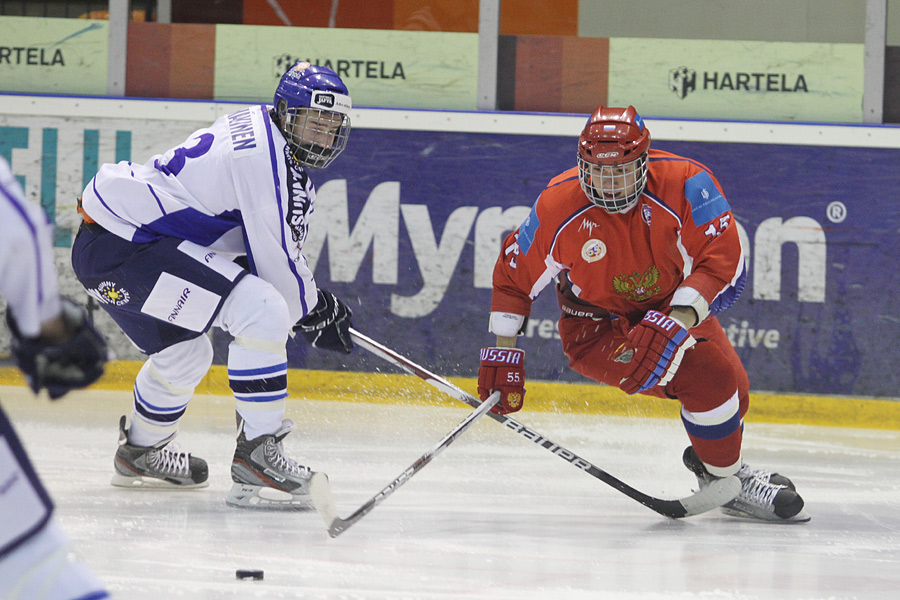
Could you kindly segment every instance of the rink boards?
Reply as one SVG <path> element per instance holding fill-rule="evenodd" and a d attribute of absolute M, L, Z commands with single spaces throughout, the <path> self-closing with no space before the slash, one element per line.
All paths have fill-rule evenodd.
<path fill-rule="evenodd" d="M 411 406 L 466 407 L 462 403 L 430 386 L 421 379 L 405 374 L 288 369 L 289 404 L 296 400 L 318 400 Z M 849 428 L 900 430 L 900 402 L 891 399 L 757 392 L 751 392 L 750 409 L 746 422 L 815 425 Z M 523 414 L 543 413 L 658 418 L 680 420 L 680 403 L 641 395 L 629 396 L 617 388 L 595 384 L 528 381 L 528 400 Z M 191 408 L 196 417 L 227 417 L 233 414 L 234 407 L 225 366 L 215 364 L 196 389 L 196 394 L 222 399 L 214 403 L 202 403 L 203 408 Z M 90 389 L 130 392 L 133 381 L 143 363 L 136 361 L 115 361 L 109 364 L 105 376 Z M 11 367 L 0 367 L 0 385 L 26 386 L 26 382 L 19 371 Z M 113 404 L 103 403 L 104 396 L 89 401 L 90 411 L 128 411 L 128 406 L 119 401 Z M 472 394 L 476 394 L 477 382 L 476 378 L 454 377 L 448 379 L 455 385 Z M 85 403 L 62 403 L 76 414 L 83 414 Z"/>
<path fill-rule="evenodd" d="M 896 206 L 896 173 L 900 172 L 900 128 L 890 127 L 679 121 L 647 118 L 656 147 L 698 160 L 713 170 L 728 197 L 749 251 L 750 278 L 741 300 L 720 318 L 750 375 L 752 388 L 809 397 L 834 396 L 897 398 L 900 375 L 894 367 L 900 324 L 900 277 L 897 272 L 900 213 Z M 355 109 L 349 148 L 330 169 L 312 174 L 320 193 L 305 252 L 320 284 L 350 302 L 356 328 L 440 374 L 464 378 L 475 376 L 478 349 L 492 341 L 486 329 L 490 298 L 490 274 L 502 237 L 521 222 L 548 179 L 574 164 L 575 141 L 585 115 L 509 114 Z M 0 154 L 10 159 L 28 194 L 56 218 L 60 264 L 66 293 L 82 293 L 67 267 L 66 250 L 77 222 L 73 200 L 100 163 L 121 160 L 142 161 L 186 139 L 191 132 L 241 104 L 72 98 L 0 95 Z M 567 369 L 555 328 L 558 312 L 551 288 L 538 298 L 521 345 L 527 351 L 529 379 L 583 385 L 585 381 Z M 288 345 L 290 367 L 323 371 L 374 372 L 385 366 L 359 352 L 347 358 L 312 352 L 301 343 Z M 100 319 L 120 359 L 141 359 L 115 327 Z M 227 338 L 216 332 L 217 363 L 223 362 Z"/>

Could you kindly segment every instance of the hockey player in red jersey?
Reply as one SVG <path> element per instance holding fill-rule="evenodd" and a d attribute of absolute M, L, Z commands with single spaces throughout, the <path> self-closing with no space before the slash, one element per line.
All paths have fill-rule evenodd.
<path fill-rule="evenodd" d="M 808 521 L 803 502 L 790 479 L 766 469 L 751 469 L 741 458 L 743 419 L 749 404 L 749 377 L 715 315 L 731 306 L 741 293 L 746 279 L 745 256 L 730 207 L 713 173 L 698 161 L 650 148 L 650 134 L 635 109 L 600 107 L 591 115 L 578 140 L 577 165 L 553 178 L 541 193 L 523 224 L 506 238 L 494 270 L 490 330 L 497 338 L 497 347 L 482 349 L 478 388 L 482 399 L 499 389 L 504 397 L 496 410 L 505 414 L 522 408 L 525 392 L 524 351 L 514 347 L 537 294 L 553 280 L 561 310 L 559 329 L 564 352 L 574 370 L 594 380 L 628 392 L 680 400 L 682 420 L 691 444 L 685 451 L 683 461 L 704 486 L 716 478 L 737 475 L 742 483 L 741 494 L 723 507 L 725 513 L 773 521 Z"/>

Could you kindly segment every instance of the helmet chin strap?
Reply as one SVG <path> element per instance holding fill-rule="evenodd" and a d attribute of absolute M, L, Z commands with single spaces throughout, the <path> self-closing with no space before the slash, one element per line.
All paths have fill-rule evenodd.
<path fill-rule="evenodd" d="M 591 189 L 593 197 L 589 198 L 593 204 L 611 214 L 622 214 L 631 210 L 636 204 L 642 192 L 620 200 L 625 203 L 620 206 L 610 206 L 613 202 L 618 202 L 619 200 L 612 201 L 601 198 L 597 198 L 597 192 Z"/>
<path fill-rule="evenodd" d="M 314 169 L 318 163 L 326 161 L 333 155 L 335 149 L 313 144 L 303 144 L 297 146 L 292 150 L 291 154 L 295 161 L 302 165 L 309 166 Z"/>
<path fill-rule="evenodd" d="M 326 158 L 330 157 L 335 149 L 315 144 L 301 144 L 297 150 L 313 156 L 320 156 Z"/>
<path fill-rule="evenodd" d="M 618 214 L 627 212 L 636 205 L 646 186 L 644 185 L 633 193 L 621 198 L 608 199 L 604 197 L 602 192 L 593 186 L 587 185 L 582 185 L 582 190 L 591 202 L 596 206 L 611 214 Z"/>

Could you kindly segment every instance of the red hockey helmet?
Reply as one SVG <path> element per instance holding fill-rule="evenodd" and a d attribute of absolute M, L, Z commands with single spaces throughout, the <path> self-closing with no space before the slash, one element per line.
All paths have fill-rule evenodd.
<path fill-rule="evenodd" d="M 647 157 L 650 144 L 650 135 L 634 107 L 620 108 L 607 108 L 600 106 L 593 112 L 580 136 L 577 157 L 581 187 L 591 202 L 611 213 L 623 212 L 635 204 L 646 186 L 648 167 Z"/>

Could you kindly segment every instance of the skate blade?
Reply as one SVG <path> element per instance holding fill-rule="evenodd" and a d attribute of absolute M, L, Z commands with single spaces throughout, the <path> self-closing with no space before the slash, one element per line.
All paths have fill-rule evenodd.
<path fill-rule="evenodd" d="M 314 508 L 312 501 L 308 493 L 294 494 L 266 486 L 239 483 L 235 482 L 226 498 L 226 504 L 233 507 L 274 510 L 308 511 Z"/>
<path fill-rule="evenodd" d="M 740 518 L 747 521 L 776 524 L 790 524 L 805 523 L 811 521 L 811 516 L 804 510 L 789 518 L 784 519 L 774 515 L 762 517 L 737 509 L 722 507 L 721 510 L 723 514 L 734 517 Z"/>
<path fill-rule="evenodd" d="M 198 489 L 208 487 L 209 483 L 206 481 L 200 483 L 180 484 L 157 478 L 140 476 L 127 476 L 116 473 L 111 479 L 111 485 L 119 488 L 149 490 L 157 489 L 168 490 Z"/>

